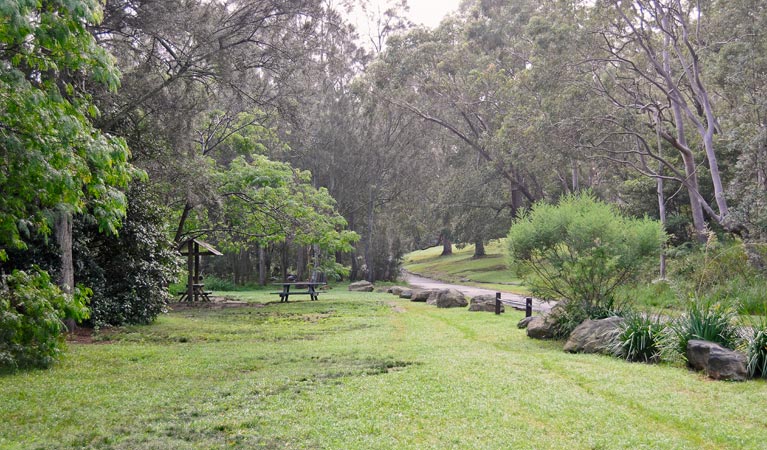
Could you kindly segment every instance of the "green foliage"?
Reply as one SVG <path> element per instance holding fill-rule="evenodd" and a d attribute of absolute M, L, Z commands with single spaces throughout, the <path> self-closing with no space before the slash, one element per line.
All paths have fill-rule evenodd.
<path fill-rule="evenodd" d="M 288 163 L 273 161 L 262 155 L 252 155 L 248 157 L 237 157 L 229 164 L 228 169 L 219 171 L 216 176 L 223 201 L 222 223 L 217 228 L 224 231 L 219 242 L 223 249 L 234 250 L 244 243 L 266 244 L 287 241 L 300 245 L 316 245 L 325 257 L 319 257 L 316 269 L 330 273 L 338 271 L 333 259 L 336 252 L 348 252 L 359 237 L 356 233 L 344 229 L 347 224 L 344 218 L 337 213 L 335 201 L 326 189 L 312 186 L 310 172 L 292 168 Z"/>
<path fill-rule="evenodd" d="M 164 312 L 171 297 L 167 287 L 174 278 L 180 267 L 180 258 L 174 244 L 170 239 L 165 220 L 169 213 L 166 207 L 161 205 L 159 199 L 152 195 L 145 184 L 134 183 L 128 193 L 129 204 L 126 217 L 119 235 L 106 235 L 99 232 L 97 224 L 87 216 L 77 217 L 74 251 L 77 264 L 75 274 L 78 281 L 90 285 L 94 292 L 91 302 L 91 323 L 98 326 L 148 323 L 154 320 L 159 313 Z"/>
<path fill-rule="evenodd" d="M 759 320 L 752 324 L 752 333 L 746 340 L 747 368 L 751 377 L 758 377 L 767 378 L 767 319 L 763 315 Z"/>
<path fill-rule="evenodd" d="M 615 354 L 630 361 L 639 362 L 657 362 L 660 356 L 660 344 L 665 327 L 661 321 L 660 316 L 652 316 L 634 312 L 630 312 L 623 315 L 624 321 L 621 326 L 621 331 L 618 337 L 614 351 Z"/>
<path fill-rule="evenodd" d="M 88 317 L 88 310 L 85 305 L 91 293 L 89 289 L 78 286 L 73 295 L 65 294 L 51 282 L 48 273 L 35 268 L 32 272 L 15 271 L 0 282 L 0 368 L 13 370 L 21 368 L 48 367 L 57 359 L 64 347 L 63 333 L 65 329 L 62 319 L 82 320 Z"/>
<path fill-rule="evenodd" d="M 676 283 L 672 284 L 667 280 L 655 280 L 651 282 L 643 282 L 620 287 L 616 292 L 616 297 L 623 300 L 626 303 L 631 304 L 633 308 L 645 311 L 678 307 L 680 301 L 675 288 Z M 653 268 L 655 272 L 658 268 Z"/>
<path fill-rule="evenodd" d="M 621 216 L 614 207 L 598 200 L 590 193 L 563 197 L 557 205 L 538 203 L 529 211 L 524 212 L 513 224 L 508 235 L 507 242 L 511 265 L 523 274 L 533 293 L 542 298 L 568 299 L 566 307 L 576 321 L 579 316 L 596 318 L 608 315 L 616 306 L 615 292 L 618 287 L 636 279 L 645 265 L 659 255 L 660 249 L 666 237 L 659 222 L 648 219 L 634 219 Z"/>
<path fill-rule="evenodd" d="M 669 322 L 665 333 L 661 339 L 662 358 L 672 360 L 686 360 L 687 343 L 691 340 L 702 340 L 716 343 L 731 349 L 735 349 L 740 339 L 735 325 L 736 311 L 732 306 L 726 303 L 715 302 L 705 299 L 691 299 L 688 305 L 686 312 L 679 317 Z"/>
<path fill-rule="evenodd" d="M 118 188 L 126 185 L 134 171 L 127 161 L 129 153 L 124 141 L 101 133 L 90 122 L 98 113 L 88 94 L 80 90 L 83 76 L 90 75 L 95 81 L 115 90 L 118 84 L 118 73 L 108 52 L 98 46 L 86 27 L 101 20 L 101 7 L 97 0 L 82 0 L 39 2 L 12 0 L 3 2 L 1 7 L 3 19 L 0 24 L 0 158 L 3 162 L 0 183 L 0 244 L 24 249 L 26 239 L 36 229 L 46 233 L 50 229 L 45 212 L 62 204 L 76 212 L 83 211 L 88 202 L 101 230 L 115 231 L 125 210 L 125 198 Z"/>
<path fill-rule="evenodd" d="M 689 248 L 685 246 L 672 249 L 669 253 L 673 257 L 669 265 L 675 286 L 683 296 L 704 297 L 736 305 L 740 314 L 763 314 L 767 307 L 763 293 L 767 285 L 767 280 L 762 272 L 750 260 L 746 247 L 740 240 L 720 240 L 711 232 L 704 246 Z"/>

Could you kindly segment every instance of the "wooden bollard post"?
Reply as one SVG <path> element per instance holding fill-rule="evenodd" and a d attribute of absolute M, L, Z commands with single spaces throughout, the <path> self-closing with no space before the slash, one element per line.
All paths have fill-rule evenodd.
<path fill-rule="evenodd" d="M 500 315 L 501 313 L 501 293 L 499 292 L 496 293 L 495 308 L 495 313 L 496 315 Z"/>
<path fill-rule="evenodd" d="M 531 317 L 532 315 L 532 298 L 528 297 L 525 299 L 526 301 L 525 311 L 526 317 Z"/>

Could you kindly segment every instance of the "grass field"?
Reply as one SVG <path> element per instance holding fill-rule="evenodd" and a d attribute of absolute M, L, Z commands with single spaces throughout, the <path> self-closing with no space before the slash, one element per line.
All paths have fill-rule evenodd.
<path fill-rule="evenodd" d="M 679 367 L 631 364 L 604 356 L 564 354 L 559 343 L 530 340 L 515 326 L 521 314 L 513 311 L 501 316 L 416 304 L 384 294 L 349 293 L 338 288 L 322 295 L 319 302 L 268 303 L 275 297 L 264 293 L 236 293 L 251 305 L 219 309 L 181 309 L 160 318 L 155 325 L 114 330 L 96 335 L 93 343 L 72 343 L 64 361 L 48 371 L 33 371 L 0 377 L 0 448 L 39 449 L 75 448 L 112 449 L 290 448 L 375 449 L 408 448 L 562 449 L 628 448 L 719 449 L 763 448 L 767 438 L 767 386 L 762 380 L 743 383 L 713 382 Z"/>
<path fill-rule="evenodd" d="M 404 269 L 423 276 L 449 282 L 523 294 L 529 294 L 528 290 L 522 285 L 523 281 L 507 268 L 507 261 L 504 246 L 504 240 L 490 241 L 486 247 L 487 256 L 479 259 L 473 259 L 474 246 L 470 245 L 460 249 L 455 247 L 451 256 L 441 257 L 442 247 L 440 246 L 413 252 L 406 255 L 403 265 Z"/>

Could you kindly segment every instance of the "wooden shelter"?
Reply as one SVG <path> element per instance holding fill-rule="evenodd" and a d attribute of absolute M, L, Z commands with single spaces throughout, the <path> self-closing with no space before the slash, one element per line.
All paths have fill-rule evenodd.
<path fill-rule="evenodd" d="M 198 239 L 190 239 L 180 243 L 178 249 L 182 255 L 187 255 L 188 271 L 188 282 L 186 292 L 181 294 L 181 301 L 201 301 L 199 300 L 209 301 L 208 294 L 204 289 L 204 285 L 201 281 L 200 274 L 200 256 L 205 255 L 223 256 L 223 254 L 211 245 Z"/>

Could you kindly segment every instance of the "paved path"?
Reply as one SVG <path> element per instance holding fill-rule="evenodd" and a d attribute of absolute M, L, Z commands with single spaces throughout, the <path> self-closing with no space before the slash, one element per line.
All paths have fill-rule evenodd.
<path fill-rule="evenodd" d="M 470 286 L 457 285 L 445 283 L 440 281 L 427 278 L 418 275 L 403 271 L 402 276 L 403 280 L 412 286 L 424 289 L 455 289 L 470 297 L 481 295 L 495 295 L 497 291 Z M 503 303 L 516 309 L 525 310 L 525 296 L 508 292 L 501 292 L 501 299 Z M 533 311 L 548 312 L 555 303 L 553 302 L 544 302 L 537 299 L 533 299 Z"/>

